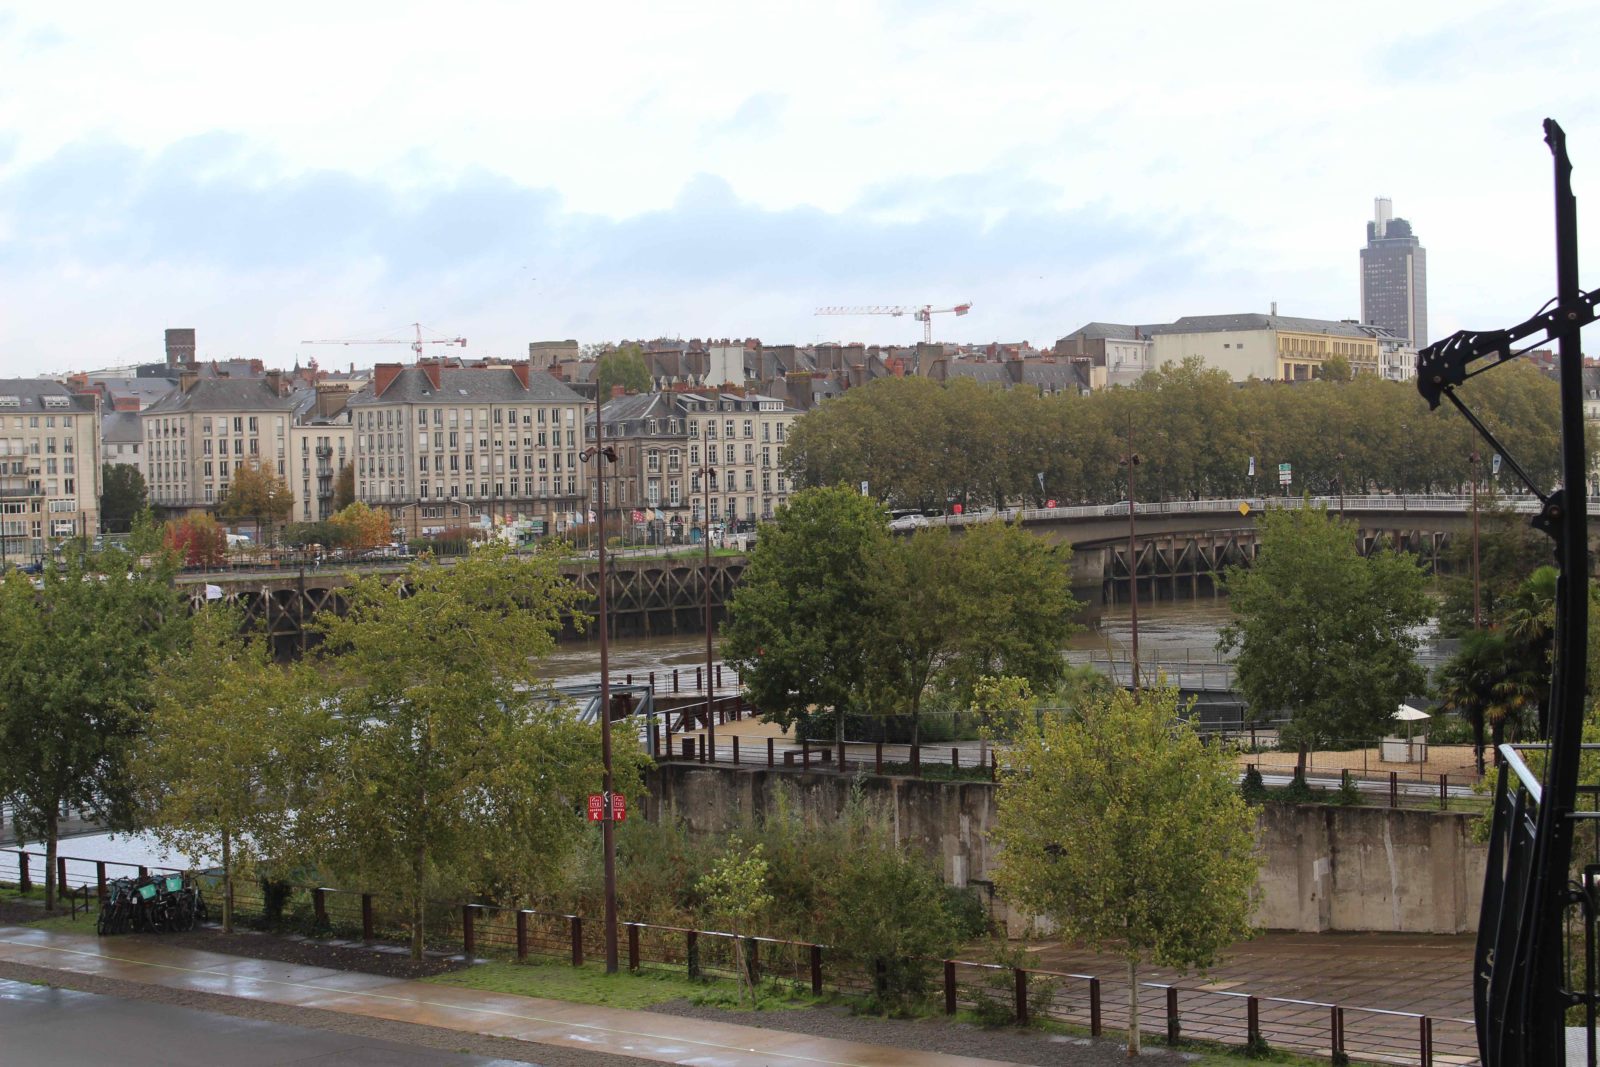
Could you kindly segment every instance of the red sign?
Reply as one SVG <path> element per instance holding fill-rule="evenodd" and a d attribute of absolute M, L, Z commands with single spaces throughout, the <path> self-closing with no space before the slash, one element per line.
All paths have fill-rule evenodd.
<path fill-rule="evenodd" d="M 953 506 L 953 513 L 960 516 L 963 512 L 963 504 L 958 503 Z"/>
<path fill-rule="evenodd" d="M 588 798 L 587 811 L 588 821 L 605 821 L 605 794 L 590 794 Z M 627 813 L 625 798 L 622 794 L 612 794 L 612 817 L 615 822 L 625 821 Z"/>

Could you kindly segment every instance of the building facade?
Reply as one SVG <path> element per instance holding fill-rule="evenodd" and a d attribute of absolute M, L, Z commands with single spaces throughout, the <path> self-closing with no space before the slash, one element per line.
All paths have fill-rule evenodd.
<path fill-rule="evenodd" d="M 1307 380 L 1320 376 L 1323 363 L 1335 357 L 1343 358 L 1355 372 L 1378 373 L 1382 364 L 1377 332 L 1352 321 L 1311 319 L 1271 314 L 1185 316 L 1170 324 L 1144 327 L 1152 337 L 1154 363 L 1158 366 L 1200 357 L 1208 368 L 1225 370 L 1233 380 Z"/>
<path fill-rule="evenodd" d="M 297 401 L 283 373 L 274 370 L 257 379 L 205 378 L 187 370 L 180 378 L 178 389 L 139 413 L 144 436 L 144 469 L 150 505 L 169 516 L 214 509 L 227 494 L 233 473 L 247 465 L 258 465 L 289 482 L 290 439 Z"/>
<path fill-rule="evenodd" d="M 1419 350 L 1428 344 L 1426 252 L 1407 220 L 1392 217 L 1392 204 L 1388 198 L 1376 198 L 1373 220 L 1367 224 L 1367 243 L 1360 253 L 1361 275 L 1361 321 L 1384 329 L 1393 336 L 1404 339 L 1412 349 Z"/>
<path fill-rule="evenodd" d="M 287 480 L 294 498 L 291 522 L 323 522 L 334 514 L 336 484 L 340 471 L 354 462 L 354 430 L 349 406 L 350 388 L 343 384 L 318 384 L 315 388 L 296 391 L 294 418 L 290 425 L 288 474 Z"/>
<path fill-rule="evenodd" d="M 94 395 L 75 393 L 56 381 L 0 378 L 0 556 L 11 563 L 41 558 L 56 540 L 99 533 L 101 430 L 97 399 Z"/>
<path fill-rule="evenodd" d="M 529 363 L 474 365 L 426 360 L 414 365 L 378 364 L 370 382 L 348 399 L 354 435 L 356 499 L 387 509 L 407 536 L 419 536 L 454 526 L 534 521 L 547 533 L 564 527 L 580 509 L 587 491 L 584 467 L 578 457 L 582 447 L 582 397 L 547 373 L 532 369 Z"/>

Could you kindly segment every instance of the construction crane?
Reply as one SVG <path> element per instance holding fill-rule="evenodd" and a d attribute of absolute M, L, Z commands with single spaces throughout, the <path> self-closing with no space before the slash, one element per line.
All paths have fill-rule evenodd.
<path fill-rule="evenodd" d="M 301 341 L 302 344 L 326 344 L 351 345 L 384 344 L 408 344 L 418 359 L 422 356 L 424 345 L 451 345 L 465 347 L 467 343 L 465 337 L 447 338 L 426 338 L 422 336 L 423 328 L 419 322 L 410 324 L 415 336 L 410 339 L 398 337 L 375 339 L 330 339 Z"/>
<path fill-rule="evenodd" d="M 898 317 L 910 314 L 924 325 L 924 342 L 932 342 L 932 315 L 939 313 L 952 313 L 958 316 L 963 316 L 969 313 L 972 306 L 971 301 L 951 307 L 935 308 L 927 304 L 919 306 L 890 306 L 886 305 L 821 307 L 816 309 L 815 315 L 888 315 Z"/>

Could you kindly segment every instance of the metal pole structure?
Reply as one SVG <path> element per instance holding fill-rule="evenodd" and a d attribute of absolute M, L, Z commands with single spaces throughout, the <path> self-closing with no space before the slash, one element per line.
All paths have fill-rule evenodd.
<path fill-rule="evenodd" d="M 712 574 L 709 512 L 710 492 L 714 474 L 710 466 L 710 420 L 705 425 L 703 482 L 706 499 L 704 549 L 705 570 L 704 599 L 706 649 L 706 703 L 707 757 L 709 762 L 716 762 L 715 735 L 715 724 L 713 710 L 713 697 L 715 690 L 715 676 L 713 666 L 713 624 L 711 588 Z"/>
<path fill-rule="evenodd" d="M 615 869 L 615 842 L 613 812 L 613 783 L 608 660 L 608 607 L 606 557 L 604 476 L 607 453 L 603 438 L 603 397 L 597 389 L 594 451 L 596 487 L 596 532 L 598 543 L 598 621 L 600 640 L 600 716 L 603 768 L 604 808 L 602 826 L 604 861 L 604 931 L 607 975 L 618 972 L 618 944 Z"/>
<path fill-rule="evenodd" d="M 1471 568 L 1473 587 L 1473 629 L 1478 630 L 1482 628 L 1481 617 L 1478 491 L 1477 479 L 1478 475 L 1479 452 L 1473 451 L 1469 458 L 1471 469 L 1472 529 Z"/>
<path fill-rule="evenodd" d="M 1130 582 L 1131 660 L 1131 692 L 1136 701 L 1139 695 L 1140 678 L 1139 657 L 1138 589 L 1137 578 L 1138 564 L 1136 552 L 1136 489 L 1135 472 L 1140 459 L 1133 449 L 1133 423 L 1131 407 L 1128 416 L 1128 451 L 1126 459 L 1128 470 L 1128 499 L 1129 517 L 1128 540 L 1128 558 Z"/>

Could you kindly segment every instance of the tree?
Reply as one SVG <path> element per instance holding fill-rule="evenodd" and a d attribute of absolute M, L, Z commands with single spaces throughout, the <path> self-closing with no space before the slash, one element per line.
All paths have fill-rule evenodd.
<path fill-rule="evenodd" d="M 1490 625 L 1510 610 L 1517 591 L 1540 567 L 1548 565 L 1551 558 L 1551 541 L 1530 527 L 1528 517 L 1497 505 L 1495 501 L 1480 497 L 1478 598 L 1482 626 Z M 1449 636 L 1463 636 L 1473 625 L 1474 590 L 1471 569 L 1472 542 L 1470 534 L 1452 536 L 1444 558 L 1448 568 L 1440 580 L 1445 597 L 1439 610 L 1441 630 Z"/>
<path fill-rule="evenodd" d="M 709 872 L 698 881 L 697 889 L 704 899 L 707 911 L 733 934 L 734 963 L 741 999 L 746 991 L 753 993 L 751 972 L 745 961 L 744 940 L 750 924 L 773 903 L 773 897 L 765 890 L 768 866 L 759 843 L 747 850 L 736 837 L 729 850 L 714 861 Z"/>
<path fill-rule="evenodd" d="M 102 476 L 102 492 L 100 504 L 102 528 L 109 532 L 123 533 L 130 530 L 135 518 L 146 506 L 146 483 L 138 468 L 127 464 L 109 464 L 104 466 Z"/>
<path fill-rule="evenodd" d="M 886 714 L 905 714 L 911 718 L 910 744 L 920 744 L 920 710 L 926 693 L 945 664 L 955 639 L 955 587 L 951 579 L 956 569 L 957 542 L 945 528 L 923 528 L 906 539 L 889 541 L 867 576 L 868 594 L 856 610 L 873 614 L 878 635 L 868 673 L 868 702 Z"/>
<path fill-rule="evenodd" d="M 1122 954 L 1127 964 L 1130 1058 L 1140 1050 L 1137 998 L 1139 969 L 1147 958 L 1165 966 L 1206 969 L 1227 945 L 1247 935 L 1259 862 L 1253 851 L 1255 818 L 1237 790 L 1237 769 L 1226 747 L 1205 744 L 1179 714 L 1175 690 L 1145 690 L 1136 701 L 1126 690 L 1087 705 L 1078 716 L 1049 716 L 1036 726 L 1026 724 L 1003 772 L 993 839 L 1001 848 L 994 881 L 1012 904 L 1055 921 L 1063 937 Z"/>
<path fill-rule="evenodd" d="M 355 502 L 342 509 L 329 520 L 328 525 L 339 528 L 345 532 L 341 542 L 359 550 L 369 549 L 390 542 L 392 527 L 391 518 L 384 512 L 375 510 L 362 502 Z"/>
<path fill-rule="evenodd" d="M 38 587 L 16 570 L 0 580 L 0 792 L 13 806 L 13 823 L 20 839 L 42 841 L 46 847 L 45 908 L 54 909 L 59 815 L 67 805 L 94 813 L 115 830 L 133 823 L 126 770 L 126 754 L 151 694 L 149 667 L 173 643 L 181 626 L 180 596 L 171 585 L 171 567 L 141 568 L 137 559 L 118 549 L 94 555 L 70 551 L 64 562 L 47 564 Z"/>
<path fill-rule="evenodd" d="M 236 468 L 232 474 L 232 483 L 217 509 L 219 515 L 229 522 L 237 522 L 247 518 L 253 520 L 262 544 L 271 543 L 271 524 L 287 518 L 292 510 L 294 500 L 292 492 L 284 480 L 259 461 L 253 461 Z"/>
<path fill-rule="evenodd" d="M 610 397 L 614 385 L 622 385 L 626 391 L 638 393 L 649 392 L 652 386 L 652 380 L 641 349 L 636 345 L 626 345 L 619 349 L 600 356 L 596 370 L 596 377 L 602 402 Z"/>
<path fill-rule="evenodd" d="M 232 932 L 235 876 L 257 858 L 278 856 L 292 838 L 292 814 L 307 803 L 306 787 L 330 721 L 301 670 L 275 665 L 268 640 L 242 635 L 238 613 L 211 605 L 195 617 L 191 640 L 162 661 L 152 676 L 153 703 L 133 752 L 133 779 L 148 825 L 162 843 L 190 854 L 220 857 L 223 877 L 223 929 Z"/>
<path fill-rule="evenodd" d="M 335 478 L 333 506 L 336 511 L 341 511 L 355 502 L 355 468 L 353 464 L 347 462 L 341 466 Z"/>
<path fill-rule="evenodd" d="M 225 560 L 227 544 L 226 534 L 214 519 L 202 512 L 167 523 L 163 531 L 163 545 L 176 556 L 182 565 L 192 567 L 208 567 L 220 565 Z"/>
<path fill-rule="evenodd" d="M 1363 559 L 1356 550 L 1354 525 L 1329 516 L 1324 509 L 1268 510 L 1258 518 L 1259 551 L 1251 568 L 1230 568 L 1224 578 L 1235 620 L 1222 630 L 1218 647 L 1235 653 L 1236 683 L 1257 718 L 1280 713 L 1289 715 L 1281 730 L 1282 741 L 1299 749 L 1302 769 L 1308 748 L 1337 739 L 1369 739 L 1382 733 L 1400 702 L 1423 690 L 1426 679 L 1414 656 L 1419 640 L 1413 631 L 1430 616 L 1424 576 L 1413 558 L 1382 549 Z"/>
<path fill-rule="evenodd" d="M 326 638 L 316 657 L 339 722 L 328 742 L 329 775 L 305 818 L 319 861 L 349 884 L 396 893 L 408 911 L 413 959 L 423 953 L 425 901 L 465 894 L 528 898 L 561 867 L 587 830 L 582 797 L 601 788 L 599 727 L 582 721 L 540 681 L 534 661 L 551 651 L 563 618 L 579 601 L 579 590 L 559 574 L 557 556 L 543 552 L 520 558 L 497 546 L 476 551 L 451 567 L 413 564 L 398 583 L 367 576 L 347 586 L 348 614 L 320 614 L 313 625 Z M 638 787 L 637 748 L 623 732 L 614 734 L 615 786 L 624 793 Z"/>
<path fill-rule="evenodd" d="M 872 568 L 883 555 L 890 536 L 883 512 L 873 501 L 843 487 L 802 490 L 765 526 L 733 597 L 723 635 L 724 655 L 737 665 L 741 682 L 766 717 L 783 725 L 809 726 L 814 712 L 834 717 L 836 736 L 842 738 L 844 715 L 862 703 L 880 638 L 874 614 L 862 608 L 868 602 Z"/>

